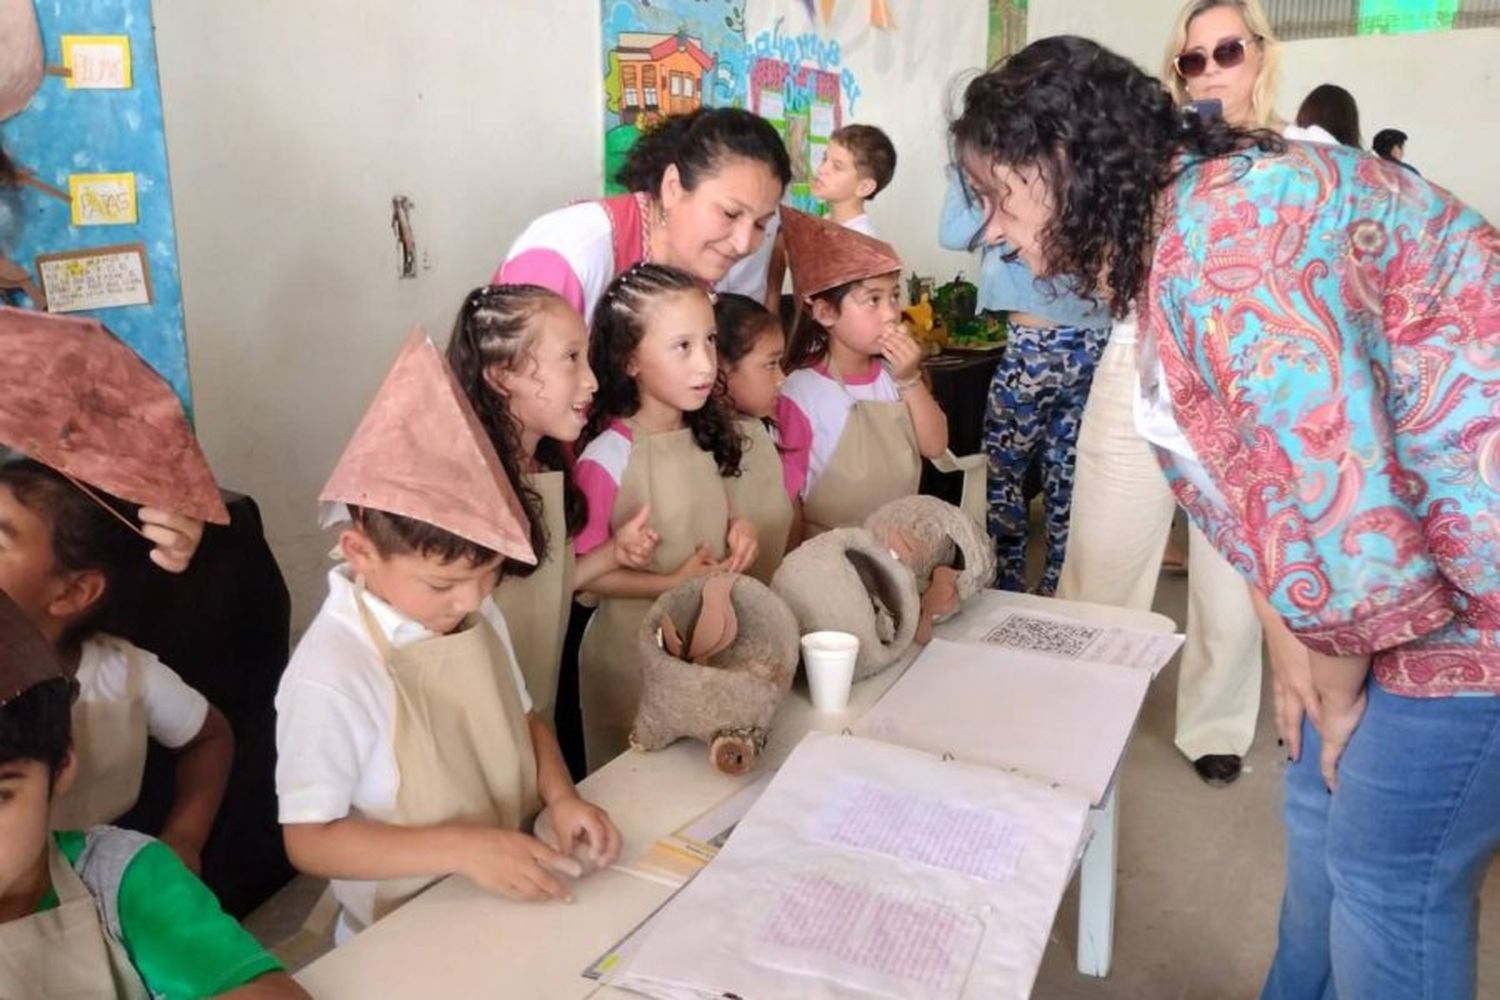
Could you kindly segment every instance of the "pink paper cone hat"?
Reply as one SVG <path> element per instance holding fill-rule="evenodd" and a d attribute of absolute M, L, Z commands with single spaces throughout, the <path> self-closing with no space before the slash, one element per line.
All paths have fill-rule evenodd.
<path fill-rule="evenodd" d="M 781 211 L 781 230 L 785 238 L 786 251 L 795 294 L 802 301 L 824 291 L 852 282 L 900 271 L 903 264 L 894 249 L 885 242 L 830 221 L 783 205 Z"/>
<path fill-rule="evenodd" d="M 93 319 L 55 315 L 0 306 L 0 353 L 6 360 L 0 368 L 0 443 L 43 463 L 74 481 L 139 505 L 154 507 L 203 521 L 227 525 L 230 520 L 214 478 L 175 392 L 134 350 Z"/>
<path fill-rule="evenodd" d="M 366 507 L 426 522 L 515 560 L 535 565 L 537 558 L 530 543 L 529 520 L 491 442 L 441 352 L 419 326 L 408 337 L 320 495 L 325 526 L 343 518 L 342 504 Z"/>

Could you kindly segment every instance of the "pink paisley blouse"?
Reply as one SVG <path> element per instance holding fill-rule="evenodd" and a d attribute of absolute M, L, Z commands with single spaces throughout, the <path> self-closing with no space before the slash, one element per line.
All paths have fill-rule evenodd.
<path fill-rule="evenodd" d="M 1221 495 L 1212 502 L 1176 467 L 1171 452 L 1157 452 L 1180 501 L 1217 549 L 1259 589 L 1309 647 L 1336 655 L 1372 654 L 1376 682 L 1398 695 L 1500 694 L 1500 243 L 1495 229 L 1477 213 L 1413 173 L 1350 149 L 1293 143 L 1285 154 L 1254 152 L 1191 166 L 1169 187 L 1149 284 L 1143 327 L 1160 355 L 1178 424 Z"/>

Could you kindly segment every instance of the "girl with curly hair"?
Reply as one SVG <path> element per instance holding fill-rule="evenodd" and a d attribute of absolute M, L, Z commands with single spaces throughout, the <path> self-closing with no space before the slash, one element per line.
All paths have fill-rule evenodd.
<path fill-rule="evenodd" d="M 775 128 L 758 116 L 738 108 L 709 108 L 666 118 L 642 134 L 616 178 L 630 193 L 570 205 L 535 219 L 514 242 L 493 279 L 494 283 L 530 283 L 553 289 L 589 321 L 611 280 L 637 262 L 653 262 L 681 269 L 707 285 L 764 296 L 769 255 L 756 253 L 774 227 L 778 205 L 791 178 L 790 158 Z M 739 264 L 753 264 L 754 275 L 743 274 Z"/>
<path fill-rule="evenodd" d="M 594 316 L 589 356 L 600 381 L 583 439 L 587 442 L 573 474 L 587 501 L 587 519 L 574 544 L 584 559 L 647 508 L 660 541 L 644 570 L 614 569 L 595 580 L 588 589 L 602 599 L 584 634 L 579 653 L 579 679 L 586 754 L 591 771 L 625 750 L 641 690 L 640 664 L 635 654 L 637 629 L 654 599 L 685 580 L 718 571 L 745 572 L 758 558 L 757 532 L 751 520 L 733 516 L 724 478 L 739 476 L 743 447 L 719 382 L 714 314 L 707 294 L 691 274 L 660 265 L 636 264 L 612 282 Z"/>
<path fill-rule="evenodd" d="M 1500 450 L 1500 235 L 1476 212 L 1414 175 L 1349 148 L 1286 142 L 1273 133 L 1180 115 L 1167 91 L 1128 61 L 1085 39 L 1064 36 L 1040 40 L 971 83 L 951 132 L 959 161 L 985 201 L 988 236 L 1008 239 L 1041 274 L 1066 274 L 1121 315 L 1136 302 L 1141 316 L 1139 423 L 1194 523 L 1248 582 L 1270 644 L 1279 730 L 1294 759 L 1285 776 L 1288 865 L 1279 947 L 1265 990 L 1268 997 L 1474 995 L 1478 888 L 1500 839 Z"/>
<path fill-rule="evenodd" d="M 534 709 L 550 720 L 556 700 L 563 645 L 574 593 L 616 567 L 639 569 L 649 561 L 657 536 L 646 524 L 650 511 L 645 508 L 616 532 L 611 545 L 600 545 L 578 560 L 571 540 L 582 530 L 588 511 L 583 494 L 567 475 L 569 446 L 581 436 L 598 383 L 588 364 L 588 332 L 579 315 L 557 294 L 536 286 L 501 285 L 476 288 L 463 302 L 447 348 L 448 360 L 517 489 L 529 520 L 532 548 L 540 557 L 536 567 L 508 560 L 493 599 L 505 618 Z"/>

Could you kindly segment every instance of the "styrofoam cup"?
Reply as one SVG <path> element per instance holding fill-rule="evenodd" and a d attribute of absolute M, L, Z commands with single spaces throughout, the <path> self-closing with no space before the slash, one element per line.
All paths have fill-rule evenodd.
<path fill-rule="evenodd" d="M 859 639 L 852 634 L 836 631 L 818 631 L 801 636 L 801 645 L 803 661 L 808 677 L 811 699 L 816 710 L 826 712 L 843 712 L 848 706 L 851 685 L 859 648 Z"/>

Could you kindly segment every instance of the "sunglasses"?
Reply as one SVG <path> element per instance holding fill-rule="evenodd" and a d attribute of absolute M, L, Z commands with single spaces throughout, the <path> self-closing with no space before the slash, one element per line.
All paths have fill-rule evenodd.
<path fill-rule="evenodd" d="M 1243 63 L 1246 55 L 1247 40 L 1242 37 L 1220 41 L 1209 54 L 1199 51 L 1181 53 L 1175 57 L 1173 63 L 1178 74 L 1185 79 L 1191 79 L 1200 76 L 1207 70 L 1209 59 L 1222 68 L 1232 68 Z M 1261 40 L 1255 36 L 1254 41 Z"/>

